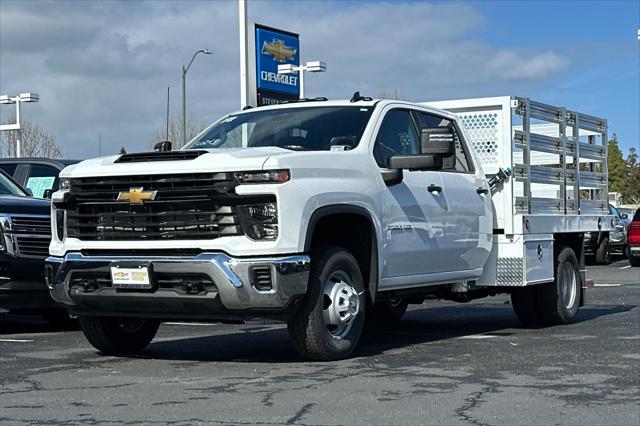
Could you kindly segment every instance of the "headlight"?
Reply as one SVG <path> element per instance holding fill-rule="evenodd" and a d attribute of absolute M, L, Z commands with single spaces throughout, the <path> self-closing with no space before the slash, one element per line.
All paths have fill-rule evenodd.
<path fill-rule="evenodd" d="M 59 182 L 59 189 L 62 190 L 69 189 L 70 187 L 70 179 L 66 178 L 61 178 Z"/>
<path fill-rule="evenodd" d="M 234 173 L 236 179 L 239 183 L 244 184 L 280 183 L 284 183 L 290 180 L 290 174 L 289 170 L 270 170 L 266 171 L 258 171 L 238 172 Z"/>
<path fill-rule="evenodd" d="M 238 212 L 240 220 L 244 230 L 250 238 L 257 240 L 275 240 L 278 236 L 278 220 L 277 207 L 275 202 L 269 203 L 238 206 Z"/>

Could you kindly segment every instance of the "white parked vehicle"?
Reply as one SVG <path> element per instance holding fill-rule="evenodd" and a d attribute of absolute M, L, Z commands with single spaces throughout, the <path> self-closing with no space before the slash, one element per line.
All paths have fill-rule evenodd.
<path fill-rule="evenodd" d="M 296 350 L 306 358 L 331 360 L 349 356 L 356 347 L 366 318 L 400 319 L 409 303 L 421 303 L 426 297 L 461 301 L 510 292 L 515 312 L 525 325 L 570 323 L 584 300 L 583 233 L 613 228 L 607 207 L 606 120 L 510 96 L 419 104 L 354 96 L 350 101 L 308 101 L 245 110 L 225 116 L 198 135 L 183 150 L 127 154 L 89 160 L 67 167 L 61 174 L 61 190 L 53 194 L 53 235 L 46 273 L 52 297 L 79 317 L 86 337 L 97 348 L 110 354 L 141 350 L 152 340 L 161 320 L 229 320 L 260 315 L 285 319 Z"/>

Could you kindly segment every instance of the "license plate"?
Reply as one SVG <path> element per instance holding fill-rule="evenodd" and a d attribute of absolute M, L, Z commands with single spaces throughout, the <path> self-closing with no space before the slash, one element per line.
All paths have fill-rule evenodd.
<path fill-rule="evenodd" d="M 121 267 L 115 266 L 111 268 L 112 286 L 115 288 L 123 288 L 144 289 L 151 288 L 149 270 L 147 266 L 131 267 Z"/>

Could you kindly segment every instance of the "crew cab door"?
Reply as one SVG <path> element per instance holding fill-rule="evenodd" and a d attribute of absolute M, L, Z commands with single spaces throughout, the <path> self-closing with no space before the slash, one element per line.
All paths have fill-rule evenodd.
<path fill-rule="evenodd" d="M 453 121 L 447 118 L 424 112 L 417 112 L 418 120 L 422 129 L 445 128 L 453 135 L 455 146 L 455 155 L 447 159 L 439 173 L 441 178 L 446 206 L 445 235 L 447 235 L 447 249 L 448 254 L 447 267 L 450 271 L 468 271 L 469 278 L 479 274 L 489 254 L 493 230 L 492 205 L 487 182 L 481 171 L 475 169 L 472 156 L 464 141 L 461 133 Z"/>
<path fill-rule="evenodd" d="M 446 227 L 446 201 L 442 189 L 443 185 L 439 171 L 416 171 L 404 170 L 402 182 L 380 188 L 380 207 L 382 227 L 382 275 L 381 288 L 396 285 L 406 285 L 419 282 L 429 275 L 447 270 L 450 254 L 447 248 L 450 237 Z M 388 161 L 391 156 L 418 154 L 420 150 L 420 140 L 415 116 L 407 109 L 392 109 L 387 111 L 378 130 L 373 149 L 375 161 L 382 172 L 388 169 Z"/>

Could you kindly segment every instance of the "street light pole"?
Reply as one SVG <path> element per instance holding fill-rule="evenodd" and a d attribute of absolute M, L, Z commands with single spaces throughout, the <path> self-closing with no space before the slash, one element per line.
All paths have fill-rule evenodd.
<path fill-rule="evenodd" d="M 39 102 L 39 95 L 35 93 L 22 93 L 17 96 L 12 97 L 5 95 L 0 96 L 0 104 L 16 104 L 16 122 L 13 124 L 4 124 L 0 125 L 0 131 L 7 131 L 12 130 L 16 131 L 16 157 L 20 159 L 21 155 L 21 102 Z"/>
<path fill-rule="evenodd" d="M 305 71 L 304 73 L 304 68 L 301 68 L 299 73 L 300 87 L 299 97 L 300 99 L 304 99 L 305 98 L 304 89 L 305 88 L 304 83 L 304 77 Z"/>
<path fill-rule="evenodd" d="M 292 64 L 286 64 L 278 65 L 278 74 L 286 74 L 299 73 L 300 87 L 300 91 L 299 96 L 300 100 L 305 98 L 304 78 L 304 72 L 326 72 L 326 63 L 322 61 L 310 61 L 302 65 L 296 66 Z"/>
<path fill-rule="evenodd" d="M 18 101 L 16 101 L 16 123 L 18 124 L 18 128 L 16 130 L 16 156 L 17 158 L 21 158 L 21 135 L 22 137 L 21 122 L 20 116 L 21 108 L 21 103 L 18 99 Z"/>
<path fill-rule="evenodd" d="M 208 54 L 213 54 L 207 49 L 202 49 L 195 52 L 192 57 L 188 64 L 182 66 L 182 140 L 178 147 L 183 146 L 186 142 L 186 79 L 186 74 L 196 57 L 199 53 Z"/>

